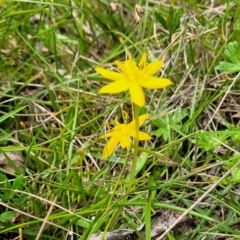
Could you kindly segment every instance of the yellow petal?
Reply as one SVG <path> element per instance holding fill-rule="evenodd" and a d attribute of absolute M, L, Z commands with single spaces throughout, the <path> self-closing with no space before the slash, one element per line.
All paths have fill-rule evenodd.
<path fill-rule="evenodd" d="M 140 116 L 139 117 L 139 128 L 149 116 L 149 114 L 144 114 Z M 127 127 L 130 128 L 135 128 L 136 122 L 134 119 L 133 121 L 128 124 Z"/>
<path fill-rule="evenodd" d="M 99 139 L 103 138 L 107 138 L 113 136 L 114 132 L 115 131 L 109 132 L 97 138 Z"/>
<path fill-rule="evenodd" d="M 132 129 L 128 129 L 128 132 L 129 136 L 133 137 L 134 139 L 136 136 L 136 129 L 134 128 L 130 128 Z M 139 133 L 139 129 L 138 132 Z M 140 134 L 138 134 L 138 135 L 139 135 Z"/>
<path fill-rule="evenodd" d="M 130 137 L 124 134 L 121 136 L 120 142 L 120 146 L 123 148 L 125 148 L 130 147 L 131 143 L 130 141 Z"/>
<path fill-rule="evenodd" d="M 95 71 L 98 73 L 103 77 L 110 80 L 115 81 L 117 81 L 123 79 L 124 77 L 122 73 L 118 73 L 113 71 L 104 69 L 104 68 L 97 67 L 96 66 Z"/>
<path fill-rule="evenodd" d="M 130 95 L 133 102 L 137 105 L 141 107 L 145 104 L 145 99 L 144 94 L 142 88 L 138 83 L 134 82 L 130 85 L 132 86 L 129 88 Z"/>
<path fill-rule="evenodd" d="M 147 60 L 147 54 L 148 53 L 144 52 L 138 65 L 140 68 L 145 68 Z"/>
<path fill-rule="evenodd" d="M 103 87 L 99 90 L 99 93 L 114 93 L 112 94 L 122 92 L 129 89 L 129 83 L 124 79 L 125 80 L 120 80 L 109 84 Z"/>
<path fill-rule="evenodd" d="M 148 76 L 150 76 L 158 72 L 162 66 L 163 64 L 163 62 L 161 61 L 157 61 L 153 62 L 147 65 L 142 71 L 143 75 Z"/>
<path fill-rule="evenodd" d="M 149 114 L 144 114 L 140 116 L 139 117 L 139 127 L 143 124 L 146 119 L 149 118 Z"/>
<path fill-rule="evenodd" d="M 120 61 L 116 60 L 115 63 L 122 72 L 125 73 L 126 71 L 124 64 L 123 65 Z"/>
<path fill-rule="evenodd" d="M 127 60 L 124 64 L 125 68 L 127 72 L 127 75 L 131 76 L 135 76 L 137 74 L 138 70 L 138 68 L 135 63 L 130 56 L 129 60 Z"/>
<path fill-rule="evenodd" d="M 170 85 L 172 84 L 171 80 L 165 78 L 149 77 L 144 77 L 144 79 L 140 82 L 139 83 L 142 87 L 152 89 L 166 88 L 165 87 Z"/>
<path fill-rule="evenodd" d="M 148 134 L 144 132 L 140 131 L 138 133 L 138 139 L 141 140 L 150 140 L 151 138 L 152 137 Z M 136 130 L 134 129 L 129 129 L 129 132 L 128 132 L 131 137 L 136 138 Z"/>
<path fill-rule="evenodd" d="M 103 151 L 102 158 L 106 158 L 106 157 L 110 156 L 116 147 L 119 141 L 119 136 L 117 135 L 113 135 L 115 136 L 112 136 L 105 146 Z"/>
<path fill-rule="evenodd" d="M 144 132 L 140 131 L 139 132 L 139 137 L 138 135 L 140 141 L 141 140 L 149 140 L 153 138 L 148 134 Z"/>

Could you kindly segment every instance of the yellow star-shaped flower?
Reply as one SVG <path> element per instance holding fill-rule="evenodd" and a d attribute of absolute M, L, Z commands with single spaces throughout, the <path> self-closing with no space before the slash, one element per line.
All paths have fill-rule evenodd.
<path fill-rule="evenodd" d="M 119 93 L 124 91 L 129 90 L 132 101 L 137 105 L 141 107 L 145 104 L 145 99 L 144 94 L 142 88 L 157 89 L 163 88 L 171 84 L 172 84 L 171 80 L 164 78 L 153 77 L 154 74 L 157 73 L 162 66 L 163 62 L 161 61 L 155 61 L 147 65 L 146 62 L 148 54 L 144 53 L 138 65 L 135 64 L 131 57 L 126 61 L 122 64 L 121 62 L 115 61 L 116 64 L 121 71 L 122 72 L 117 72 L 105 69 L 100 67 L 96 67 L 95 70 L 97 72 L 103 77 L 107 79 L 112 80 L 113 82 L 103 87 L 99 91 L 99 93 L 108 93 L 112 94 Z"/>
<path fill-rule="evenodd" d="M 134 120 L 128 124 L 120 124 L 116 118 L 115 120 L 115 124 L 116 124 L 112 131 L 105 134 L 100 137 L 101 138 L 106 138 L 110 137 L 110 139 L 105 146 L 103 152 L 102 158 L 105 158 L 111 155 L 114 150 L 117 146 L 120 141 L 120 147 L 125 148 L 130 147 L 131 143 L 131 141 L 130 137 L 136 138 L 136 134 L 138 130 L 138 138 L 140 140 L 150 140 L 151 136 L 145 132 L 139 131 L 139 129 L 136 129 L 136 121 Z M 149 114 L 144 114 L 139 117 L 139 128 L 143 123 L 149 116 Z"/>

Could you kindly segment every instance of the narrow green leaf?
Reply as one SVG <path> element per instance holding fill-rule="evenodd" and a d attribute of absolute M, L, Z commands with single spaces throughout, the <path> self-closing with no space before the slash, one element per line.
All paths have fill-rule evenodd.
<path fill-rule="evenodd" d="M 7 118 L 15 116 L 13 115 L 25 108 L 27 106 L 23 106 L 21 107 L 20 107 L 8 113 L 7 113 L 0 117 L 0 123 L 7 119 Z"/>
<path fill-rule="evenodd" d="M 165 20 L 161 15 L 160 13 L 156 12 L 154 12 L 154 14 L 159 23 L 167 30 L 168 30 L 167 24 Z"/>
<path fill-rule="evenodd" d="M 173 23 L 174 15 L 174 10 L 172 6 L 170 6 L 169 10 L 169 14 L 167 19 L 167 23 L 168 29 L 170 32 L 171 34 L 172 32 Z"/>
<path fill-rule="evenodd" d="M 174 236 L 169 232 L 167 234 L 168 240 L 175 240 Z"/>
<path fill-rule="evenodd" d="M 180 26 L 181 16 L 182 18 L 183 12 L 183 8 L 181 7 L 179 8 L 178 8 L 175 12 L 173 16 L 172 27 L 172 33 L 176 32 Z"/>

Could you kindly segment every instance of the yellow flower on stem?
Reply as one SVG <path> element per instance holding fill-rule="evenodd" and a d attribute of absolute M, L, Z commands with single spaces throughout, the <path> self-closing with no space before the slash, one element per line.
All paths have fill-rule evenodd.
<path fill-rule="evenodd" d="M 115 61 L 115 63 L 122 72 L 117 72 L 105 69 L 100 67 L 96 67 L 95 70 L 97 72 L 103 77 L 107 79 L 112 80 L 113 82 L 103 87 L 99 91 L 99 93 L 108 93 L 112 94 L 119 93 L 124 91 L 129 90 L 132 101 L 137 105 L 141 107 L 145 104 L 145 100 L 143 90 L 142 88 L 157 89 L 164 88 L 172 83 L 170 79 L 164 78 L 153 77 L 153 75 L 158 72 L 161 67 L 162 67 L 163 63 L 162 61 L 155 61 L 147 65 L 146 60 L 147 62 L 147 55 L 148 54 L 144 53 L 137 67 L 131 57 L 126 61 L 122 64 L 120 61 Z"/>
<path fill-rule="evenodd" d="M 110 137 L 110 139 L 105 146 L 103 152 L 102 158 L 106 158 L 106 157 L 110 156 L 119 143 L 122 148 L 126 148 L 131 146 L 131 137 L 135 138 L 136 136 L 136 131 L 138 131 L 138 139 L 141 140 L 150 140 L 151 136 L 148 134 L 137 129 L 136 128 L 136 124 L 135 120 L 134 120 L 128 124 L 120 124 L 116 117 L 115 122 L 115 126 L 112 131 L 100 136 L 100 138 L 106 138 Z M 144 114 L 139 117 L 139 125 L 140 127 L 149 116 L 149 114 Z"/>

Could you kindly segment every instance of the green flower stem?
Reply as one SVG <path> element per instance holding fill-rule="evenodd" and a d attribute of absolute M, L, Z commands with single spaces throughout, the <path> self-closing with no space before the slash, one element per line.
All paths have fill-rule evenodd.
<path fill-rule="evenodd" d="M 136 167 L 137 161 L 138 150 L 139 140 L 139 106 L 133 103 L 134 112 L 134 116 L 136 131 L 136 135 L 134 141 L 134 146 L 133 144 L 134 151 L 132 163 L 130 174 L 130 179 L 128 188 L 127 192 L 127 196 L 131 191 L 131 190 L 135 176 Z"/>
<path fill-rule="evenodd" d="M 109 215 L 110 220 L 109 220 L 107 225 L 105 229 L 105 233 L 107 233 L 107 231 L 112 229 L 115 224 L 118 220 L 119 216 L 122 212 L 124 207 L 122 206 L 118 208 L 117 208 L 113 213 L 111 217 Z M 117 188 L 121 183 L 122 177 L 124 173 L 124 170 L 126 166 L 127 159 L 124 160 L 126 160 L 124 165 L 123 166 L 122 171 L 121 171 L 116 183 L 114 186 L 113 192 L 115 192 Z M 109 200 L 109 203 L 107 207 L 108 210 L 111 206 L 112 202 L 111 202 L 114 196 L 113 194 Z M 127 197 L 129 196 L 124 196 L 123 199 L 123 201 L 127 201 Z"/>
<path fill-rule="evenodd" d="M 128 184 L 129 184 L 127 190 L 126 195 L 123 197 L 122 202 L 127 202 L 128 197 L 131 192 L 132 187 L 133 185 L 133 181 L 135 177 L 136 166 L 137 162 L 137 158 L 139 141 L 139 107 L 135 104 L 133 104 L 134 108 L 134 115 L 136 130 L 136 135 L 133 146 L 134 150 L 134 152 L 131 170 L 130 175 L 130 180 Z M 119 207 L 113 214 L 111 218 L 110 223 L 107 228 L 107 230 L 112 228 L 118 220 L 119 216 L 122 212 L 124 207 L 122 206 L 123 207 Z"/>

